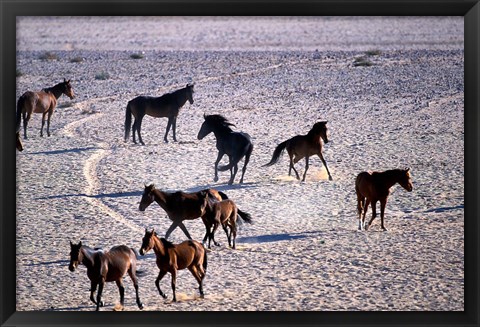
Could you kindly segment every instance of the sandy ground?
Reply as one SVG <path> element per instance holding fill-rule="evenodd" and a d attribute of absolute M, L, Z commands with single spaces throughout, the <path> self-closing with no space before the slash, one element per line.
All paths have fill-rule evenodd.
<path fill-rule="evenodd" d="M 140 295 L 146 310 L 192 311 L 353 310 L 463 310 L 464 302 L 464 62 L 462 17 L 394 18 L 365 19 L 354 17 L 302 18 L 194 18 L 61 18 L 19 17 L 17 35 L 17 98 L 26 90 L 39 90 L 71 77 L 77 99 L 61 98 L 51 123 L 52 137 L 39 137 L 41 115 L 33 116 L 23 153 L 17 153 L 17 310 L 93 310 L 85 266 L 72 274 L 69 270 L 69 240 L 107 249 L 121 243 L 140 249 L 144 228 L 154 227 L 163 236 L 170 223 L 164 211 L 155 203 L 144 212 L 137 211 L 144 184 L 152 182 L 160 189 L 194 191 L 210 186 L 225 192 L 241 209 L 251 214 L 255 224 L 240 226 L 236 251 L 228 248 L 223 230 L 216 235 L 223 245 L 209 252 L 209 264 L 205 285 L 206 297 L 200 300 L 193 277 L 186 271 L 180 271 L 177 282 L 178 303 L 171 303 L 170 275 L 160 284 L 169 297 L 165 301 L 158 294 L 153 283 L 158 273 L 153 252 L 139 259 L 139 268 L 148 273 L 140 279 Z M 223 113 L 240 130 L 251 134 L 255 148 L 243 184 L 227 185 L 229 172 L 220 173 L 220 181 L 213 183 L 213 164 L 217 154 L 214 135 L 195 140 L 204 114 Z M 166 119 L 144 118 L 142 131 L 145 147 L 123 141 L 126 102 L 140 94 L 159 96 L 184 86 L 195 81 L 194 105 L 184 105 L 178 119 L 177 142 L 163 143 Z M 386 232 L 381 231 L 378 219 L 369 231 L 357 231 L 355 176 L 363 170 L 383 170 L 408 167 L 412 169 L 414 190 L 411 194 L 395 185 L 386 210 Z M 318 120 L 328 120 L 330 141 L 323 151 L 334 181 L 329 181 L 319 159 L 312 156 L 305 183 L 288 176 L 286 154 L 275 166 L 264 168 L 277 144 L 295 135 L 305 133 Z M 119 299 L 116 284 L 109 283 L 104 290 L 105 310 L 112 310 Z M 125 277 L 126 310 L 137 310 L 132 283 Z M 200 219 L 185 223 L 194 239 L 202 239 L 205 230 Z M 369 67 L 354 67 L 355 59 L 364 55 L 374 64 Z M 175 230 L 170 239 L 178 243 L 186 238 L 180 230 Z M 57 59 L 39 59 L 49 50 Z M 75 30 L 56 28 L 74 23 Z M 378 50 L 377 55 L 365 55 L 368 50 Z M 131 59 L 131 54 L 142 54 L 142 59 Z M 108 80 L 95 78 L 108 73 Z M 34 37 L 34 31 L 41 31 L 41 37 Z M 303 161 L 296 166 L 303 173 Z"/>

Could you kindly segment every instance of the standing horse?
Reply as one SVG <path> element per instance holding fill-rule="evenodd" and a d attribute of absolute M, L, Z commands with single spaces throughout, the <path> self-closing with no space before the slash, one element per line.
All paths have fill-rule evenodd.
<path fill-rule="evenodd" d="M 43 136 L 43 131 L 45 120 L 48 114 L 47 123 L 47 135 L 50 136 L 50 132 L 49 130 L 51 117 L 56 107 L 58 98 L 63 94 L 67 95 L 72 100 L 75 96 L 69 79 L 68 81 L 64 79 L 64 82 L 58 84 L 52 87 L 41 90 L 36 92 L 30 91 L 25 92 L 19 99 L 17 103 L 16 120 L 16 130 L 19 131 L 20 127 L 21 119 L 23 116 L 24 138 L 27 139 L 27 126 L 33 112 L 34 113 L 42 113 L 42 122 L 40 136 Z"/>
<path fill-rule="evenodd" d="M 207 229 L 210 232 L 204 236 L 203 243 L 205 243 L 208 236 L 208 248 L 211 249 L 211 242 L 213 239 L 214 245 L 218 246 L 219 245 L 214 238 L 214 234 L 220 224 L 223 228 L 227 236 L 229 246 L 235 249 L 237 229 L 237 214 L 247 223 L 252 223 L 251 215 L 241 210 L 240 210 L 232 200 L 227 199 L 220 201 L 215 200 L 213 201 L 208 201 L 207 207 L 205 213 L 202 217 L 206 223 Z M 227 230 L 229 226 L 230 231 Z"/>
<path fill-rule="evenodd" d="M 71 248 L 69 270 L 73 273 L 80 263 L 87 267 L 87 275 L 91 282 L 90 296 L 90 300 L 96 304 L 96 312 L 103 304 L 101 297 L 105 282 L 111 282 L 115 281 L 118 287 L 120 295 L 120 302 L 123 309 L 124 303 L 124 295 L 123 276 L 128 273 L 133 282 L 136 293 L 136 302 L 139 308 L 143 310 L 143 305 L 140 300 L 138 290 L 137 273 L 139 277 L 141 272 L 136 270 L 136 264 L 137 260 L 134 250 L 124 245 L 116 246 L 112 247 L 109 251 L 105 251 L 96 249 L 92 249 L 87 246 L 83 245 L 81 241 L 77 244 L 74 244 L 70 241 Z M 96 301 L 94 295 L 97 288 L 97 284 L 99 286 Z"/>
<path fill-rule="evenodd" d="M 154 230 L 150 232 L 145 228 L 145 234 L 142 240 L 142 245 L 139 252 L 142 256 L 152 249 L 154 250 L 156 257 L 156 263 L 160 271 L 155 283 L 160 295 L 165 299 L 167 294 L 164 294 L 160 288 L 160 281 L 168 271 L 171 275 L 171 285 L 173 293 L 173 301 L 176 302 L 176 281 L 177 271 L 187 268 L 198 282 L 200 295 L 203 299 L 204 294 L 203 287 L 203 281 L 206 275 L 207 263 L 207 254 L 203 246 L 199 242 L 192 240 L 185 241 L 179 244 L 174 244 L 163 238 L 159 238 Z"/>
<path fill-rule="evenodd" d="M 318 155 L 326 169 L 330 180 L 332 180 L 332 177 L 330 173 L 326 162 L 323 156 L 322 151 L 323 145 L 321 139 L 326 143 L 330 142 L 328 141 L 326 121 L 324 121 L 315 123 L 307 135 L 297 135 L 281 143 L 275 148 L 271 161 L 262 167 L 269 166 L 277 163 L 282 153 L 286 148 L 290 158 L 289 173 L 289 177 L 291 173 L 292 168 L 296 175 L 297 179 L 300 179 L 299 174 L 293 165 L 305 157 L 305 169 L 302 181 L 305 181 L 306 174 L 309 167 L 309 157 L 313 155 Z"/>
<path fill-rule="evenodd" d="M 219 152 L 214 166 L 215 172 L 214 181 L 218 182 L 218 171 L 225 171 L 230 169 L 231 176 L 228 185 L 234 184 L 233 183 L 238 170 L 238 162 L 245 156 L 245 160 L 240 181 L 242 184 L 246 168 L 253 150 L 253 145 L 251 141 L 251 137 L 246 133 L 240 132 L 234 132 L 229 126 L 236 126 L 231 123 L 224 117 L 220 115 L 204 115 L 205 120 L 201 126 L 200 130 L 197 137 L 200 140 L 210 133 L 213 132 L 216 138 L 216 146 Z M 224 166 L 218 167 L 218 163 L 226 153 L 229 158 L 229 164 Z"/>
<path fill-rule="evenodd" d="M 208 196 L 212 196 L 218 200 L 222 200 L 226 195 L 213 189 L 208 189 L 193 193 L 187 193 L 180 191 L 169 193 L 171 192 L 164 192 L 155 188 L 154 184 L 145 186 L 139 207 L 139 211 L 144 211 L 155 200 L 167 214 L 172 223 L 166 233 L 165 238 L 167 239 L 176 227 L 180 227 L 188 239 L 192 239 L 188 231 L 183 223 L 184 220 L 192 220 L 201 217 L 205 213 L 205 209 L 207 205 Z M 205 225 L 205 220 L 202 219 Z"/>
<path fill-rule="evenodd" d="M 186 103 L 187 99 L 191 105 L 194 103 L 193 97 L 194 89 L 194 84 L 187 84 L 185 88 L 180 89 L 170 93 L 165 94 L 159 97 L 145 96 L 139 96 L 129 101 L 126 108 L 125 129 L 125 143 L 129 138 L 132 115 L 136 118 L 132 126 L 133 142 L 136 144 L 135 134 L 137 131 L 139 140 L 142 145 L 145 145 L 141 136 L 141 126 L 144 116 L 147 115 L 157 118 L 162 117 L 168 117 L 168 121 L 164 138 L 164 142 L 168 143 L 167 136 L 171 127 L 172 127 L 173 139 L 176 143 L 176 123 L 180 108 Z"/>
<path fill-rule="evenodd" d="M 409 192 L 413 191 L 413 186 L 410 174 L 410 168 L 406 169 L 402 169 L 388 170 L 384 172 L 362 172 L 356 177 L 355 188 L 357 196 L 357 207 L 359 218 L 359 231 L 364 227 L 366 231 L 372 223 L 376 216 L 376 205 L 377 201 L 380 201 L 381 217 L 381 226 L 382 230 L 386 230 L 384 223 L 384 215 L 387 199 L 390 193 L 390 188 L 398 182 L 403 188 Z M 370 202 L 372 205 L 372 217 L 367 226 L 365 224 L 365 218 Z M 362 210 L 363 212 L 363 220 L 362 217 Z"/>
<path fill-rule="evenodd" d="M 16 134 L 16 149 L 19 151 L 23 151 L 24 147 L 23 146 L 22 140 L 21 142 L 20 132 L 17 131 Z"/>

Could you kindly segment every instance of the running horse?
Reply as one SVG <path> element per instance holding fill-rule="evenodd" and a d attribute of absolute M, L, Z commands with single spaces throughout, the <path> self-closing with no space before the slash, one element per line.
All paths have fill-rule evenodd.
<path fill-rule="evenodd" d="M 27 129 L 28 123 L 31 117 L 32 113 L 42 113 L 42 123 L 40 132 L 40 136 L 43 137 L 43 130 L 46 118 L 47 120 L 47 135 L 50 136 L 50 132 L 49 130 L 51 117 L 57 105 L 57 101 L 62 94 L 66 95 L 72 100 L 75 96 L 69 79 L 68 81 L 64 79 L 64 81 L 52 87 L 44 89 L 40 91 L 27 91 L 20 97 L 17 103 L 16 120 L 16 130 L 19 131 L 21 120 L 23 117 L 24 138 L 27 139 Z"/>
<path fill-rule="evenodd" d="M 166 232 L 165 239 L 168 239 L 171 233 L 178 227 L 184 232 L 188 239 L 192 239 L 188 231 L 183 223 L 184 220 L 192 220 L 201 217 L 206 227 L 206 233 L 209 233 L 206 222 L 203 218 L 209 197 L 213 197 L 219 201 L 227 197 L 225 194 L 214 189 L 207 189 L 192 193 L 187 193 L 182 191 L 170 192 L 165 192 L 156 188 L 154 184 L 146 185 L 145 186 L 139 206 L 139 211 L 145 211 L 148 206 L 155 201 L 167 214 L 172 223 Z"/>
<path fill-rule="evenodd" d="M 291 170 L 293 169 L 298 180 L 301 178 L 293 165 L 305 157 L 305 169 L 302 180 L 305 181 L 307 171 L 309 167 L 309 157 L 313 155 L 318 155 L 326 169 L 330 180 L 332 180 L 332 177 L 322 153 L 323 146 L 322 142 L 327 143 L 329 142 L 327 133 L 328 129 L 326 125 L 328 121 L 322 121 L 314 124 L 310 131 L 305 135 L 297 135 L 281 143 L 275 148 L 271 161 L 262 167 L 270 166 L 277 163 L 282 153 L 286 149 L 290 158 L 289 171 L 289 177 L 291 174 Z"/>
<path fill-rule="evenodd" d="M 382 230 L 386 230 L 384 223 L 384 215 L 387 199 L 390 193 L 390 188 L 398 182 L 403 188 L 409 192 L 413 191 L 413 186 L 410 173 L 410 168 L 400 169 L 389 170 L 382 172 L 362 172 L 356 177 L 355 188 L 357 196 L 357 206 L 359 221 L 359 231 L 364 227 L 366 231 L 369 228 L 376 216 L 376 205 L 377 201 L 380 201 L 381 226 Z M 367 226 L 365 224 L 365 217 L 370 203 L 372 206 L 372 217 Z"/>
<path fill-rule="evenodd" d="M 104 251 L 100 249 L 93 249 L 85 245 L 80 241 L 78 244 L 74 244 L 70 241 L 71 248 L 69 270 L 73 273 L 80 263 L 87 267 L 87 275 L 91 282 L 90 295 L 90 300 L 96 304 L 96 311 L 98 311 L 100 306 L 104 305 L 101 298 L 105 282 L 111 282 L 115 281 L 118 287 L 120 295 L 120 303 L 123 309 L 124 303 L 124 295 L 123 276 L 128 273 L 134 285 L 136 296 L 136 302 L 139 308 L 143 310 L 143 305 L 139 299 L 137 276 L 141 276 L 144 272 L 136 271 L 136 265 L 137 259 L 134 250 L 124 245 L 114 246 L 108 251 Z M 95 301 L 94 294 L 98 286 L 98 293 Z"/>
<path fill-rule="evenodd" d="M 126 111 L 125 126 L 124 124 L 125 134 L 124 139 L 127 143 L 130 133 L 132 114 L 135 119 L 132 127 L 133 141 L 136 144 L 135 132 L 138 134 L 139 142 L 143 145 L 145 145 L 141 136 L 141 127 L 144 116 L 147 115 L 157 118 L 162 117 L 167 117 L 168 121 L 164 138 L 164 142 L 168 143 L 167 135 L 172 127 L 173 139 L 176 143 L 176 123 L 180 108 L 186 103 L 187 99 L 191 105 L 194 103 L 193 97 L 194 89 L 194 84 L 188 84 L 183 88 L 163 95 L 159 97 L 147 96 L 139 96 L 129 101 L 127 105 Z"/>
<path fill-rule="evenodd" d="M 218 150 L 218 155 L 214 167 L 215 171 L 214 180 L 216 183 L 218 180 L 218 171 L 225 171 L 230 169 L 230 179 L 228 183 L 229 185 L 233 184 L 236 175 L 238 170 L 238 164 L 241 159 L 245 157 L 240 183 L 243 183 L 244 176 L 253 148 L 250 135 L 246 133 L 233 131 L 229 126 L 236 126 L 231 123 L 222 115 L 204 115 L 204 121 L 197 136 L 197 140 L 202 140 L 204 137 L 213 132 L 216 138 L 216 146 Z M 229 164 L 224 166 L 218 167 L 219 162 L 226 153 L 229 158 Z"/>
<path fill-rule="evenodd" d="M 166 294 L 162 292 L 160 285 L 160 281 L 167 273 L 171 273 L 171 285 L 173 293 L 173 301 L 176 302 L 176 279 L 178 270 L 188 269 L 197 281 L 199 286 L 199 291 L 202 298 L 204 297 L 203 285 L 203 281 L 206 275 L 207 263 L 207 254 L 203 246 L 199 242 L 192 240 L 185 241 L 179 244 L 174 244 L 163 238 L 159 238 L 154 230 L 149 231 L 145 228 L 145 234 L 142 240 L 142 245 L 139 252 L 142 256 L 152 249 L 154 250 L 156 257 L 156 264 L 160 271 L 155 283 L 160 295 L 166 299 Z"/>

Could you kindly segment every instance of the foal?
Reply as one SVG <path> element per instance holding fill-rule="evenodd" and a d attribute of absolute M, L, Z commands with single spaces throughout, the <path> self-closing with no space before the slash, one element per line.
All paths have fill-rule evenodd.
<path fill-rule="evenodd" d="M 377 201 L 380 201 L 381 209 L 381 228 L 385 231 L 386 229 L 384 225 L 384 215 L 387 199 L 390 193 L 390 188 L 398 182 L 403 188 L 409 192 L 413 191 L 413 186 L 410 173 L 410 168 L 405 169 L 400 169 L 390 170 L 383 172 L 361 172 L 356 178 L 355 188 L 357 196 L 357 207 L 359 219 L 359 231 L 364 227 L 366 231 L 372 223 L 376 216 L 376 205 Z M 367 226 L 365 224 L 365 218 L 370 202 L 372 205 L 372 217 Z M 363 220 L 362 217 L 362 210 L 363 212 Z"/>
<path fill-rule="evenodd" d="M 74 244 L 70 241 L 71 248 L 69 270 L 73 273 L 80 263 L 87 267 L 87 275 L 91 282 L 90 297 L 91 301 L 96 304 L 96 312 L 103 304 L 101 297 L 105 282 L 110 282 L 115 281 L 119 289 L 120 295 L 120 302 L 123 309 L 124 303 L 124 294 L 123 277 L 127 272 L 132 280 L 136 293 L 136 302 L 139 308 L 143 310 L 143 305 L 140 300 L 138 292 L 137 272 L 139 276 L 141 271 L 136 271 L 136 255 L 132 249 L 124 245 L 114 246 L 108 251 L 93 249 L 87 246 L 83 245 L 81 241 L 77 244 Z M 94 295 L 97 288 L 97 284 L 99 286 L 96 301 Z"/>
<path fill-rule="evenodd" d="M 188 268 L 199 284 L 199 291 L 202 298 L 204 296 L 203 287 L 203 281 L 206 275 L 207 263 L 207 254 L 202 244 L 196 241 L 192 240 L 185 241 L 179 244 L 174 244 L 163 238 L 159 238 L 154 230 L 150 232 L 145 228 L 145 234 L 142 240 L 142 245 L 139 252 L 142 256 L 152 249 L 154 250 L 156 257 L 156 263 L 160 271 L 155 283 L 160 295 L 164 298 L 167 298 L 160 288 L 160 281 L 168 271 L 171 275 L 171 285 L 173 293 L 173 301 L 176 302 L 176 281 L 177 271 Z"/>

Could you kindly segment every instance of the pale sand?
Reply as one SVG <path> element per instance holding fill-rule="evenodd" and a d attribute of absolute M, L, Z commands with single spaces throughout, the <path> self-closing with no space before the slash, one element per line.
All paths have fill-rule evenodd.
<path fill-rule="evenodd" d="M 17 98 L 27 90 L 39 90 L 71 77 L 77 99 L 61 98 L 51 124 L 52 137 L 39 138 L 41 115 L 33 115 L 24 152 L 17 154 L 17 310 L 93 310 L 85 266 L 73 273 L 68 270 L 69 240 L 106 248 L 122 243 L 139 249 L 145 227 L 154 227 L 163 236 L 170 223 L 162 209 L 155 203 L 144 212 L 137 211 L 144 183 L 152 182 L 164 190 L 195 191 L 209 186 L 224 191 L 243 210 L 252 214 L 254 225 L 240 225 L 237 250 L 228 249 L 222 229 L 216 235 L 223 245 L 208 253 L 209 259 L 204 299 L 199 298 L 195 281 L 188 271 L 180 271 L 177 281 L 178 303 L 171 303 L 170 274 L 160 284 L 169 297 L 163 301 L 153 284 L 158 273 L 153 252 L 139 259 L 139 267 L 149 273 L 140 279 L 140 295 L 146 310 L 253 310 L 464 310 L 464 88 L 463 17 L 427 18 L 237 18 L 236 24 L 226 18 L 131 18 L 27 18 L 18 19 L 18 59 Z M 177 126 L 178 143 L 162 143 L 167 119 L 144 118 L 142 132 L 146 147 L 123 141 L 126 102 L 139 94 L 160 95 L 184 86 L 188 82 L 195 82 L 195 104 L 182 107 Z M 213 183 L 213 164 L 217 154 L 213 135 L 195 140 L 205 113 L 221 113 L 252 137 L 255 148 L 242 185 L 227 186 L 229 172 L 220 173 L 220 182 Z M 378 218 L 369 231 L 357 231 L 355 175 L 364 170 L 382 170 L 408 167 L 412 169 L 414 190 L 411 194 L 395 185 L 386 210 L 386 232 L 381 232 Z M 288 176 L 288 160 L 285 154 L 277 165 L 263 169 L 277 144 L 297 134 L 305 134 L 316 120 L 328 120 L 330 139 L 323 152 L 334 180 L 329 182 L 319 159 L 312 156 L 305 183 Z M 109 282 L 104 291 L 105 310 L 112 310 L 119 299 L 116 285 Z M 375 64 L 370 67 L 353 67 L 354 60 L 368 50 L 381 50 L 380 55 L 368 57 Z M 132 283 L 125 277 L 126 310 L 137 310 Z M 200 219 L 185 223 L 194 239 L 203 239 L 204 228 Z M 45 51 L 54 51 L 59 60 L 38 60 Z M 75 35 L 70 28 L 55 33 L 55 28 L 69 22 L 75 25 Z M 178 228 L 170 238 L 176 243 L 186 238 Z M 109 72 L 109 80 L 94 79 L 100 72 Z M 130 59 L 130 55 L 144 51 L 144 59 Z M 33 38 L 34 30 L 41 30 L 41 38 Z M 70 63 L 76 57 L 85 58 L 81 63 Z M 296 167 L 302 175 L 304 166 L 302 161 Z"/>

